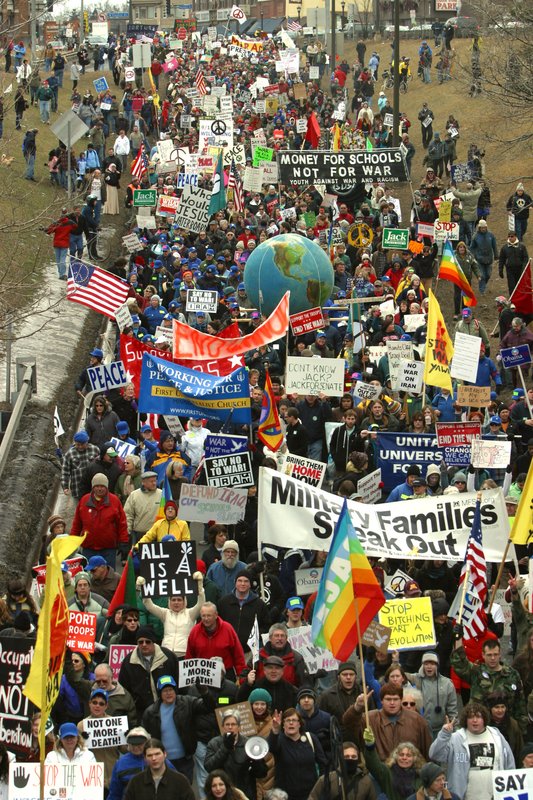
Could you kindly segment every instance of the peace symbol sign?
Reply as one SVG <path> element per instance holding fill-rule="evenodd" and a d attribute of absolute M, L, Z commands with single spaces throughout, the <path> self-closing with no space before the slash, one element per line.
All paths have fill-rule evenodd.
<path fill-rule="evenodd" d="M 224 121 L 220 119 L 215 119 L 211 126 L 211 130 L 214 135 L 219 136 L 224 134 L 227 130 L 227 126 Z"/>
<path fill-rule="evenodd" d="M 170 154 L 169 161 L 176 161 L 178 165 L 184 165 L 187 159 L 183 150 L 179 149 L 173 149 Z"/>
<path fill-rule="evenodd" d="M 353 246 L 360 247 L 367 246 L 373 241 L 374 233 L 370 226 L 364 223 L 355 223 L 348 229 L 348 242 Z"/>
<path fill-rule="evenodd" d="M 235 19 L 241 19 L 244 17 L 244 13 L 241 8 L 237 8 L 232 12 L 232 17 Z"/>

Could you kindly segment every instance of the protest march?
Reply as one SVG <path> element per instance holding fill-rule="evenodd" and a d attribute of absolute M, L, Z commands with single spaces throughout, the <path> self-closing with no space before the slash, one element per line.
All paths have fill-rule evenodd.
<path fill-rule="evenodd" d="M 113 11 L 102 13 L 106 31 L 84 39 L 78 24 L 62 42 L 45 41 L 42 59 L 25 59 L 14 39 L 4 41 L 6 82 L 14 59 L 18 92 L 32 107 L 15 104 L 14 135 L 23 130 L 24 179 L 38 183 L 36 132 L 23 124 L 26 109 L 59 140 L 46 160 L 51 186 L 65 206 L 38 239 L 55 253 L 47 283 L 61 281 L 58 305 L 99 333 L 75 343 L 84 368 L 70 372 L 41 412 L 54 444 L 55 481 L 23 569 L 13 567 L 0 600 L 0 800 L 147 800 L 525 800 L 533 795 L 533 275 L 527 247 L 530 198 L 524 179 L 515 178 L 505 209 L 490 204 L 498 166 L 466 140 L 441 85 L 458 79 L 457 51 L 479 64 L 479 37 L 454 45 L 455 25 L 433 23 L 435 63 L 429 42 L 402 41 L 418 64 L 376 37 L 331 54 L 315 28 L 287 16 L 249 26 L 245 9 L 233 4 L 222 24 L 201 26 L 194 10 L 172 23 L 169 5 L 160 27 L 144 24 L 141 12 L 112 32 Z M 417 122 L 399 110 L 383 70 L 421 96 Z M 114 223 L 110 256 L 104 254 L 102 228 Z M 56 355 L 68 361 L 65 341 Z"/>

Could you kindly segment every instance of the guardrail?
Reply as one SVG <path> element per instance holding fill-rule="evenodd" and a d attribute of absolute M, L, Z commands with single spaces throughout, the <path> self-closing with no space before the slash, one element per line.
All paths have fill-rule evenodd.
<path fill-rule="evenodd" d="M 36 362 L 34 358 L 22 358 L 16 359 L 17 371 L 17 395 L 15 404 L 8 424 L 0 445 L 0 479 L 9 460 L 10 451 L 20 424 L 27 403 L 33 392 L 36 391 Z"/>

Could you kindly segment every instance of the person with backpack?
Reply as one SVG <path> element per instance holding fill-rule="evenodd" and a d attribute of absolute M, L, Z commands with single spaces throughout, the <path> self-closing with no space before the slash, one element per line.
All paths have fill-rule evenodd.
<path fill-rule="evenodd" d="M 52 70 L 56 79 L 57 79 L 59 88 L 62 88 L 63 84 L 63 79 L 66 62 L 62 54 L 58 52 L 55 57 L 52 64 Z"/>

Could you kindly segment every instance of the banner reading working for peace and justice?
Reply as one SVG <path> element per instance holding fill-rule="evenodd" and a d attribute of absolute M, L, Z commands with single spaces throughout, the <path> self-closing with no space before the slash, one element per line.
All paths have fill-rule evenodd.
<path fill-rule="evenodd" d="M 251 421 L 250 400 L 248 374 L 244 368 L 239 368 L 228 375 L 219 377 L 196 371 L 145 353 L 143 360 L 138 408 L 141 413 L 154 413 L 174 416 L 183 415 L 199 418 L 207 417 L 227 421 L 230 414 L 233 422 L 248 425 Z"/>

